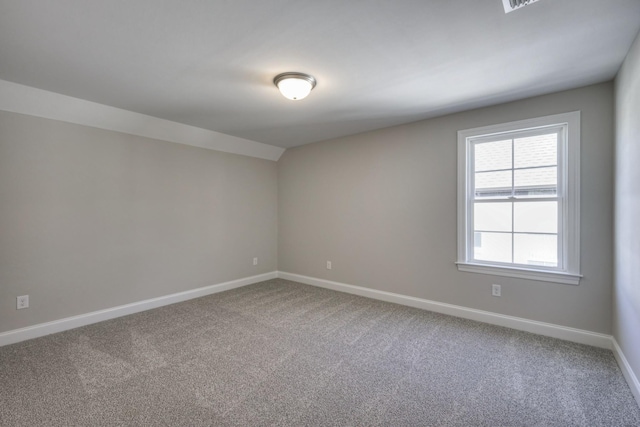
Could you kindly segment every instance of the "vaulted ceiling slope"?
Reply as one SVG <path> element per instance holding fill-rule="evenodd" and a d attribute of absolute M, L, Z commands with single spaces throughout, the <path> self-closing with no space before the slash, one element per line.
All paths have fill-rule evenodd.
<path fill-rule="evenodd" d="M 109 0 L 0 0 L 0 79 L 280 147 L 290 147 L 455 112 L 609 80 L 614 77 L 640 27 L 640 0 L 542 0 L 505 15 L 502 0 L 321 0 Z M 289 70 L 313 74 L 319 83 L 308 98 L 295 102 L 280 96 L 272 81 L 274 76 Z"/>

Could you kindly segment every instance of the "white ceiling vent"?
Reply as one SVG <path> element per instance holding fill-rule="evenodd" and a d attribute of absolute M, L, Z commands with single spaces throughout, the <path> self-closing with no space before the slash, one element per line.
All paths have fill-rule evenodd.
<path fill-rule="evenodd" d="M 504 6 L 505 12 L 506 13 L 513 11 L 525 6 L 533 3 L 538 1 L 540 0 L 502 0 Z"/>

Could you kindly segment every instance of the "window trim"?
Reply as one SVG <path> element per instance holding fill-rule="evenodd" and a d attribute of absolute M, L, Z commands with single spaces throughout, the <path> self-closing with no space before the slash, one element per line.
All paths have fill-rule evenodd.
<path fill-rule="evenodd" d="M 580 111 L 566 113 L 462 130 L 458 133 L 458 259 L 456 263 L 459 271 L 520 278 L 565 284 L 578 285 L 581 277 L 580 270 Z M 564 195 L 562 206 L 563 213 L 561 226 L 563 231 L 562 253 L 560 262 L 561 268 L 556 269 L 502 265 L 470 261 L 469 252 L 473 248 L 468 245 L 473 241 L 470 237 L 469 209 L 473 192 L 470 186 L 472 182 L 471 171 L 472 165 L 470 161 L 472 140 L 491 137 L 501 134 L 522 131 L 533 131 L 539 127 L 566 126 L 565 140 L 559 153 L 558 173 L 567 178 L 560 179 L 561 190 Z"/>

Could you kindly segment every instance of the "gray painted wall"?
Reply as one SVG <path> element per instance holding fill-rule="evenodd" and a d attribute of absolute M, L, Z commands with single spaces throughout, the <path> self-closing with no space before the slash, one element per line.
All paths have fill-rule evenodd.
<path fill-rule="evenodd" d="M 278 163 L 279 237 L 279 270 L 422 298 L 603 333 L 611 333 L 612 235 L 613 187 L 613 83 L 604 83 L 583 88 L 475 110 L 339 139 L 288 149 Z M 458 130 L 566 112 L 582 111 L 581 265 L 584 279 L 576 286 L 459 272 L 456 268 L 456 134 Z M 503 297 L 491 297 L 491 283 L 501 284 Z M 332 260 L 333 270 L 326 270 L 326 260 Z"/>
<path fill-rule="evenodd" d="M 276 270 L 277 261 L 277 166 L 275 162 L 203 149 L 13 113 L 0 112 L 0 332 Z M 31 308 L 16 311 L 16 296 L 29 293 Z M 259 266 L 252 267 L 253 256 L 259 257 Z"/>
<path fill-rule="evenodd" d="M 0 111 L 0 332 L 275 270 L 290 272 L 604 333 L 611 333 L 613 142 L 613 84 L 607 83 L 289 149 L 278 163 Z M 456 253 L 456 136 L 457 130 L 576 110 L 582 110 L 582 283 L 575 286 L 458 272 L 454 264 Z M 15 311 L 15 296 L 29 293 L 32 308 Z M 503 297 L 490 297 L 491 283 L 503 284 Z M 254 255 L 261 259 L 258 268 L 250 264 Z M 327 259 L 334 263 L 331 271 L 325 269 Z"/>
<path fill-rule="evenodd" d="M 616 106 L 616 157 L 615 226 L 615 268 L 613 322 L 613 334 L 632 368 L 636 377 L 640 379 L 640 34 L 632 47 L 616 79 L 615 92 Z"/>

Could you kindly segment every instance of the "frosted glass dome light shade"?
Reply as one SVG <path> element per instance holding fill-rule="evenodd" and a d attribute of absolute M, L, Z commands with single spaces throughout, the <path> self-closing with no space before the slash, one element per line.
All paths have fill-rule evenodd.
<path fill-rule="evenodd" d="M 292 72 L 289 72 L 280 74 L 274 78 L 274 83 L 285 97 L 292 100 L 299 100 L 307 97 L 316 84 L 316 81 L 314 77 L 307 74 Z"/>

